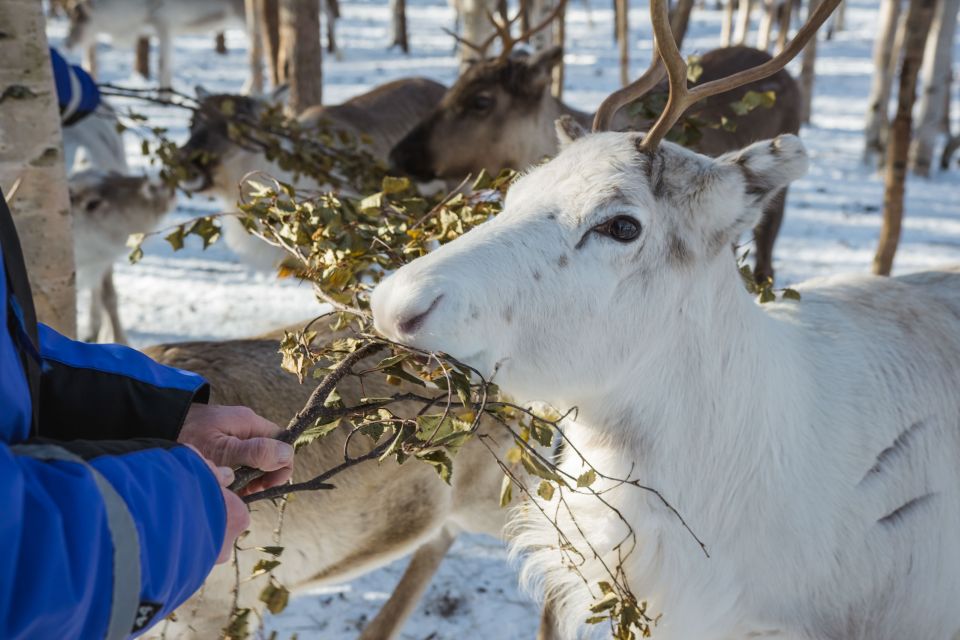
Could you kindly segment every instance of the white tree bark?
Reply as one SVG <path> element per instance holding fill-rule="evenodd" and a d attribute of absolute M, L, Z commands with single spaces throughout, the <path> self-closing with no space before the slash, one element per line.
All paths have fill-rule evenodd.
<path fill-rule="evenodd" d="M 733 44 L 738 45 L 745 45 L 749 29 L 751 16 L 754 4 L 754 0 L 740 0 L 737 16 L 737 21 L 735 31 L 733 37 Z"/>
<path fill-rule="evenodd" d="M 801 89 L 801 122 L 810 123 L 812 108 L 812 100 L 815 76 L 815 65 L 817 49 L 818 34 L 814 34 L 805 47 L 803 53 L 799 82 Z M 807 16 L 811 15 L 820 4 L 822 0 L 809 0 Z"/>
<path fill-rule="evenodd" d="M 64 161 L 58 103 L 53 80 L 41 0 L 1 0 L 0 5 L 0 97 L 0 187 L 7 194 L 16 183 L 19 187 L 9 203 L 24 252 L 38 318 L 68 336 L 76 335 L 76 311 L 72 227 Z"/>
<path fill-rule="evenodd" d="M 250 68 L 250 75 L 244 90 L 245 94 L 261 95 L 264 90 L 264 80 L 263 15 L 261 3 L 256 0 L 245 0 L 245 16 L 248 41 L 248 57 Z"/>
<path fill-rule="evenodd" d="M 769 50 L 774 22 L 776 21 L 777 9 L 778 3 L 774 0 L 764 0 L 763 13 L 758 27 L 757 48 L 765 51 Z"/>
<path fill-rule="evenodd" d="M 462 27 L 461 37 L 468 42 L 478 44 L 494 33 L 494 29 L 488 17 L 496 12 L 497 6 L 497 0 L 460 0 L 459 4 Z M 461 43 L 459 51 L 461 71 L 470 65 L 470 61 L 477 59 L 477 52 L 465 44 Z"/>
<path fill-rule="evenodd" d="M 922 91 L 920 98 L 919 117 L 911 148 L 911 165 L 915 174 L 926 177 L 930 174 L 938 134 L 943 133 L 943 125 L 952 68 L 952 54 L 960 0 L 940 0 L 937 5 L 925 49 L 921 71 Z"/>
<path fill-rule="evenodd" d="M 885 133 L 889 126 L 889 103 L 898 53 L 896 42 L 899 29 L 901 12 L 901 0 L 883 0 L 880 12 L 880 20 L 874 46 L 873 63 L 874 73 L 871 86 L 866 117 L 865 134 L 864 162 L 871 163 L 881 154 L 885 144 Z"/>
<path fill-rule="evenodd" d="M 722 18 L 720 44 L 721 47 L 728 47 L 731 43 L 733 22 L 734 20 L 734 6 L 737 0 L 726 0 L 723 11 Z"/>
<path fill-rule="evenodd" d="M 297 115 L 307 108 L 322 104 L 322 49 L 320 39 L 320 0 L 280 0 L 279 5 L 280 65 L 286 80 L 290 85 L 288 108 L 291 113 Z"/>

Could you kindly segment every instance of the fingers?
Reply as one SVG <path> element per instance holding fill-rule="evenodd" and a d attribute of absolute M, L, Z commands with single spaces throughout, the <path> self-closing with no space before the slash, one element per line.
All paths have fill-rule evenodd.
<path fill-rule="evenodd" d="M 245 496 L 287 483 L 292 476 L 293 470 L 290 466 L 268 473 L 252 481 L 238 493 L 239 495 Z"/>
<path fill-rule="evenodd" d="M 291 445 L 266 437 L 256 437 L 245 440 L 230 437 L 224 443 L 224 452 L 218 462 L 232 467 L 245 466 L 269 472 L 288 468 L 292 474 L 294 449 Z"/>
<path fill-rule="evenodd" d="M 223 495 L 226 511 L 226 525 L 223 545 L 217 560 L 217 564 L 227 561 L 230 557 L 234 542 L 240 534 L 244 532 L 250 525 L 250 515 L 248 509 L 239 496 L 224 487 Z"/>

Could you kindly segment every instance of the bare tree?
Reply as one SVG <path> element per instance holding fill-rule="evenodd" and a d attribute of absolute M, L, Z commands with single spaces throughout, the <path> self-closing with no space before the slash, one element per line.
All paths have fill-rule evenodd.
<path fill-rule="evenodd" d="M 139 75 L 145 79 L 150 79 L 150 40 L 149 36 L 141 36 L 137 39 L 135 51 L 135 70 Z"/>
<path fill-rule="evenodd" d="M 392 25 L 393 37 L 391 46 L 399 47 L 403 53 L 409 53 L 409 49 L 408 32 L 406 14 L 406 0 L 390 0 L 392 20 Z"/>
<path fill-rule="evenodd" d="M 952 52 L 960 4 L 960 0 L 941 0 L 937 4 L 930 33 L 926 43 L 921 74 L 923 88 L 920 99 L 918 124 L 911 149 L 911 166 L 915 174 L 925 177 L 929 176 L 938 134 L 945 132 L 949 134 L 949 91 L 952 68 Z"/>
<path fill-rule="evenodd" d="M 288 107 L 291 113 L 296 114 L 311 106 L 322 104 L 322 49 L 320 39 L 320 0 L 279 0 L 280 42 L 280 67 L 283 78 L 290 84 L 290 93 Z"/>
<path fill-rule="evenodd" d="M 734 17 L 734 10 L 738 0 L 726 0 L 723 11 L 721 27 L 720 47 L 726 47 L 731 45 Z"/>
<path fill-rule="evenodd" d="M 4 0 L 0 5 L 0 88 L 0 186 L 7 195 L 21 242 L 39 319 L 69 336 L 76 335 L 76 311 L 72 227 L 69 197 L 66 180 L 59 112 L 45 30 L 45 19 L 41 0 Z"/>
<path fill-rule="evenodd" d="M 738 45 L 745 45 L 749 31 L 751 15 L 754 4 L 754 0 L 740 0 L 738 8 L 735 32 L 733 36 L 733 44 Z"/>
<path fill-rule="evenodd" d="M 868 104 L 868 110 L 866 115 L 864 161 L 869 163 L 882 152 L 885 142 L 884 140 L 889 121 L 888 106 L 891 94 L 893 79 L 893 70 L 896 65 L 897 51 L 895 46 L 900 18 L 901 8 L 901 0 L 883 0 L 880 12 L 880 21 L 874 46 L 873 63 L 874 72 Z"/>
<path fill-rule="evenodd" d="M 215 43 L 214 48 L 216 53 L 220 55 L 227 55 L 227 50 L 224 32 L 217 32 L 215 35 Z"/>
<path fill-rule="evenodd" d="M 791 27 L 792 15 L 800 10 L 801 0 L 783 0 L 780 4 L 778 10 L 778 34 L 775 49 L 776 54 L 783 51 L 789 38 Z"/>
<path fill-rule="evenodd" d="M 264 54 L 263 13 L 258 0 L 245 0 L 245 16 L 248 41 L 248 58 L 250 69 L 250 74 L 245 93 L 262 94 L 264 89 Z"/>
<path fill-rule="evenodd" d="M 262 26 L 263 48 L 267 57 L 267 63 L 271 84 L 275 88 L 282 82 L 279 59 L 280 55 L 279 50 L 280 45 L 279 30 L 279 0 L 255 0 L 262 18 Z"/>
<path fill-rule="evenodd" d="M 670 18 L 671 30 L 674 35 L 678 48 L 681 48 L 689 25 L 689 20 L 694 4 L 694 0 L 678 0 L 671 13 Z"/>
<path fill-rule="evenodd" d="M 936 0 L 910 0 L 905 25 L 904 57 L 901 69 L 897 110 L 891 128 L 885 166 L 885 185 L 883 218 L 878 249 L 874 259 L 873 272 L 879 275 L 890 275 L 894 257 L 899 242 L 903 212 L 907 163 L 912 127 L 912 112 L 916 97 L 916 84 L 923 60 L 926 39 L 931 26 Z"/>
<path fill-rule="evenodd" d="M 801 122 L 810 123 L 815 76 L 815 66 L 817 51 L 817 35 L 815 34 L 809 41 L 803 52 L 799 82 L 801 87 L 802 94 L 801 110 Z M 813 14 L 822 0 L 809 0 L 808 9 L 808 16 Z"/>
<path fill-rule="evenodd" d="M 757 48 L 766 51 L 769 49 L 772 35 L 773 25 L 776 21 L 777 11 L 779 4 L 776 0 L 764 0 L 763 13 L 758 29 L 757 44 Z"/>
<path fill-rule="evenodd" d="M 621 86 L 625 86 L 630 83 L 629 54 L 630 43 L 629 26 L 629 0 L 615 0 L 616 10 L 616 31 L 619 48 L 620 72 L 620 78 Z"/>

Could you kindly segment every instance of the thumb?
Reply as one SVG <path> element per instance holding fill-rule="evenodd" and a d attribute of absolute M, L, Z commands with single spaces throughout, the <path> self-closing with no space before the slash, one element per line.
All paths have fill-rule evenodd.
<path fill-rule="evenodd" d="M 245 466 L 269 472 L 283 468 L 290 465 L 295 451 L 291 445 L 271 438 L 252 438 L 243 440 L 232 437 L 226 448 L 229 467 Z"/>

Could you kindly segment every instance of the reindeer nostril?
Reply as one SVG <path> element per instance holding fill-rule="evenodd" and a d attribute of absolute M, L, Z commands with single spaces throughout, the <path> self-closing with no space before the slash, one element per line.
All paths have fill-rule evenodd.
<path fill-rule="evenodd" d="M 435 298 L 426 310 L 418 314 L 403 320 L 398 323 L 398 327 L 401 333 L 409 335 L 415 332 L 421 327 L 428 316 L 438 305 L 443 296 L 443 293 Z"/>

